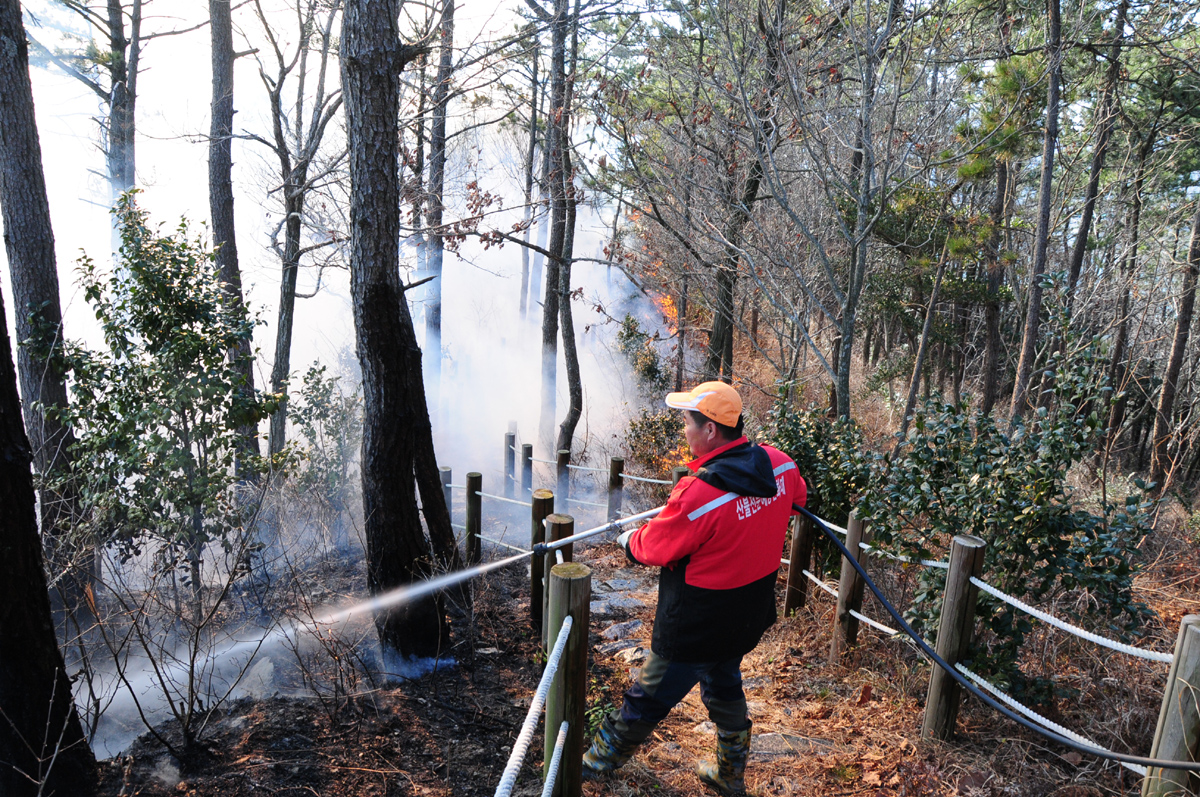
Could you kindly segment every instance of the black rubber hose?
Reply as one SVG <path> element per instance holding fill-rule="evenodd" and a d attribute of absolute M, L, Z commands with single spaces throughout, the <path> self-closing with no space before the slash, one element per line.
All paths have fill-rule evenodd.
<path fill-rule="evenodd" d="M 1200 762 L 1184 762 L 1158 759 L 1114 752 L 1082 744 L 1042 727 L 1011 710 L 983 692 L 943 659 L 916 633 L 884 595 L 836 534 L 818 517 L 799 505 L 793 503 L 793 509 L 813 521 L 849 561 L 866 585 L 907 636 L 914 640 L 925 655 L 945 671 L 960 685 L 987 705 L 1015 722 L 1047 739 L 1076 751 L 1104 759 L 1155 768 L 1200 772 Z"/>

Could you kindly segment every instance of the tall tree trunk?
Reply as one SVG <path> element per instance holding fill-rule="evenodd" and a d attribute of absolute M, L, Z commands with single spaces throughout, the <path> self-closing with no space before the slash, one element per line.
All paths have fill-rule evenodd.
<path fill-rule="evenodd" d="M 95 792 L 96 766 L 73 703 L 71 687 L 55 637 L 38 536 L 29 444 L 23 429 L 9 337 L 5 330 L 0 336 L 0 503 L 5 509 L 0 515 L 0 658 L 0 702 L 4 715 L 0 727 L 0 793 L 10 797 L 40 797 L 44 794 L 89 796 Z M 24 62 L 24 41 L 17 0 L 5 0 L 0 6 L 0 73 L 9 74 L 17 61 Z M 0 301 L 0 329 L 7 329 L 4 308 Z M 18 43 L 21 49 L 19 58 L 10 57 Z M 10 129 L 6 124 L 0 137 L 6 137 Z"/>
<path fill-rule="evenodd" d="M 428 425 L 419 349 L 399 276 L 399 188 L 398 155 L 399 73 L 422 49 L 402 43 L 399 36 L 399 0 L 348 0 L 344 13 L 341 55 L 342 81 L 345 92 L 351 185 L 351 283 L 358 353 L 363 375 L 364 418 L 361 466 L 369 591 L 375 595 L 429 574 L 432 554 L 421 527 L 414 481 L 418 456 L 427 456 L 433 445 L 417 439 Z M 423 599 L 382 612 L 375 618 L 381 644 L 404 655 L 433 656 L 441 651 L 446 640 L 446 627 L 439 599 Z"/>
<path fill-rule="evenodd" d="M 120 194 L 133 188 L 136 180 L 136 123 L 137 79 L 141 46 L 140 28 L 142 19 L 142 0 L 134 0 L 129 11 L 129 35 L 125 29 L 125 11 L 120 0 L 107 0 L 107 8 L 110 56 L 107 66 L 110 76 L 110 92 L 106 158 L 113 205 Z"/>
<path fill-rule="evenodd" d="M 560 126 L 560 140 L 563 168 L 562 172 L 565 219 L 564 242 L 560 257 L 560 310 L 565 372 L 568 385 L 568 409 L 560 426 L 556 446 L 557 450 L 571 450 L 575 429 L 582 415 L 582 385 L 571 303 L 571 278 L 575 232 L 577 202 L 572 161 L 570 136 L 574 89 L 578 59 L 578 28 L 581 0 L 575 0 L 575 9 L 570 21 L 571 31 L 571 51 L 570 74 L 567 80 Z"/>
<path fill-rule="evenodd" d="M 89 795 L 95 792 L 96 762 L 86 742 L 55 637 L 39 540 L 31 465 L 34 457 L 22 423 L 22 412 L 3 302 L 0 301 L 0 440 L 0 616 L 0 706 L 5 714 L 0 722 L 0 794 L 17 797 L 51 794 Z M 17 305 L 35 302 L 46 320 L 61 329 L 53 245 L 29 75 L 26 39 L 18 0 L 0 0 L 0 210 Z M 48 430 L 37 415 L 30 426 L 42 432 L 43 465 L 63 464 L 51 452 L 64 444 L 63 429 Z M 65 389 L 58 397 L 47 392 L 52 384 L 62 389 L 61 376 L 42 383 L 40 374 L 30 382 L 49 401 L 65 403 Z M 27 313 L 17 310 L 18 329 Z M 14 277 L 23 274 L 20 291 Z M 39 292 L 46 292 L 44 306 Z"/>
<path fill-rule="evenodd" d="M 430 159 L 428 224 L 431 232 L 428 255 L 428 274 L 434 277 L 427 285 L 425 314 L 426 381 L 433 404 L 437 405 L 439 392 L 441 359 L 442 275 L 445 246 L 441 230 L 444 220 L 444 206 L 447 114 L 451 82 L 453 74 L 454 1 L 445 2 L 440 28 L 439 62 L 433 98 L 434 103 L 430 138 Z"/>
<path fill-rule="evenodd" d="M 1121 71 L 1121 52 L 1130 0 L 1121 0 L 1114 26 L 1115 36 L 1104 84 L 1095 112 L 1095 122 L 1097 138 L 1090 167 L 1089 178 L 1086 188 L 1079 229 L 1074 244 L 1069 265 L 1068 289 L 1067 300 L 1069 308 L 1073 302 L 1075 289 L 1081 272 L 1099 189 L 1100 177 L 1105 165 L 1107 153 L 1116 115 L 1115 102 L 1118 83 Z"/>
<path fill-rule="evenodd" d="M 1200 201 L 1198 201 L 1192 223 L 1192 229 L 1187 262 L 1183 269 L 1183 278 L 1172 346 L 1164 375 L 1152 433 L 1151 481 L 1158 485 L 1157 490 L 1161 492 L 1166 486 L 1165 482 L 1171 465 L 1169 446 L 1172 436 L 1172 420 L 1179 379 L 1193 321 L 1198 276 L 1200 272 Z"/>
<path fill-rule="evenodd" d="M 568 209 L 567 202 L 564 152 L 568 144 L 563 121 L 567 113 L 566 66 L 566 35 L 570 20 L 567 0 L 554 0 L 551 28 L 551 93 L 547 119 L 547 152 L 549 167 L 550 228 L 548 251 L 550 255 L 546 261 L 542 324 L 541 397 L 539 424 L 539 441 L 545 448 L 548 456 L 554 454 L 550 446 L 554 439 L 553 431 L 556 409 L 557 381 L 557 346 L 560 315 L 562 258 L 566 242 Z"/>
<path fill-rule="evenodd" d="M 933 325 L 935 310 L 946 266 L 946 253 L 943 252 L 932 290 L 915 359 L 914 367 L 911 378 L 904 411 L 901 420 L 899 435 L 900 441 L 904 439 L 914 410 L 920 381 L 929 345 L 929 341 Z M 898 440 L 897 446 L 901 445 Z"/>
<path fill-rule="evenodd" d="M 427 82 L 428 60 L 427 56 L 421 56 L 419 60 L 420 66 L 418 89 L 418 105 L 414 123 L 414 137 L 415 143 L 412 164 L 414 187 L 412 194 L 412 217 L 411 224 L 416 242 L 416 274 L 419 279 L 427 276 L 428 260 L 428 236 L 425 229 L 425 205 L 427 198 L 425 194 L 426 141 L 426 114 L 428 98 Z M 418 321 L 423 321 L 423 311 L 419 311 L 417 317 Z"/>
<path fill-rule="evenodd" d="M 1022 347 L 1010 409 L 1012 423 L 1019 423 L 1028 405 L 1028 393 L 1034 367 L 1038 342 L 1043 289 L 1041 283 L 1046 270 L 1052 199 L 1054 158 L 1057 139 L 1062 69 L 1061 23 L 1059 0 L 1047 0 L 1048 20 L 1048 38 L 1046 47 L 1049 63 L 1049 84 L 1047 96 L 1047 115 L 1043 145 L 1034 254 L 1029 287 L 1029 298 Z"/>
<path fill-rule="evenodd" d="M 531 60 L 530 105 L 530 116 L 528 132 L 528 142 L 524 167 L 525 171 L 524 192 L 523 235 L 526 245 L 530 242 L 530 228 L 533 218 L 533 191 L 537 136 L 539 93 L 538 67 L 540 56 L 540 39 L 535 30 L 533 34 L 533 47 Z M 521 284 L 519 302 L 519 315 L 522 322 L 526 320 L 528 309 L 529 279 L 529 247 L 521 247 Z"/>
<path fill-rule="evenodd" d="M 291 167 L 285 177 L 283 188 L 285 213 L 282 270 L 276 332 L 276 344 L 271 379 L 272 392 L 283 396 L 279 406 L 270 418 L 269 450 L 272 455 L 282 452 L 286 441 L 286 426 L 288 399 L 287 393 L 290 370 L 290 353 L 293 334 L 297 284 L 301 253 L 301 231 L 305 200 L 308 186 L 307 162 L 300 162 Z"/>
<path fill-rule="evenodd" d="M 18 4 L 4 0 L 0 31 L 0 206 L 18 339 L 39 342 L 17 348 L 24 418 L 36 471 L 47 480 L 70 471 L 73 431 L 58 420 L 53 410 L 68 406 L 65 379 L 56 362 L 63 339 L 62 317 L 54 243 L 28 67 L 26 41 Z M 42 492 L 41 532 L 51 556 L 54 574 L 70 571 L 60 592 L 66 606 L 73 609 L 93 566 L 89 546 L 68 540 L 77 498 L 69 484 L 60 489 Z"/>
<path fill-rule="evenodd" d="M 1138 149 L 1138 160 L 1135 170 L 1128 224 L 1129 234 L 1128 249 L 1123 259 L 1119 275 L 1121 296 L 1118 308 L 1118 325 L 1109 367 L 1110 386 L 1120 395 L 1113 401 L 1107 427 L 1105 448 L 1107 452 L 1116 442 L 1123 422 L 1127 399 L 1123 394 L 1125 389 L 1127 372 L 1126 357 L 1128 345 L 1129 318 L 1134 269 L 1136 265 L 1140 235 L 1140 221 L 1142 206 L 1142 195 L 1147 161 L 1153 146 L 1154 136 L 1153 130 Z"/>
<path fill-rule="evenodd" d="M 230 0 L 209 0 L 212 73 L 212 96 L 209 147 L 209 198 L 213 243 L 217 247 L 216 262 L 228 302 L 237 308 L 244 304 L 235 231 L 234 197 L 232 183 L 232 147 L 234 71 L 234 52 Z M 259 448 L 256 424 L 248 424 L 239 428 L 240 443 L 235 468 L 240 478 L 246 476 L 245 457 L 259 455 Z M 231 354 L 240 367 L 244 390 L 248 395 L 254 392 L 253 355 L 249 339 L 244 341 Z"/>
<path fill-rule="evenodd" d="M 990 211 L 992 227 L 987 244 L 987 295 L 985 307 L 985 353 L 983 369 L 983 393 L 981 401 L 981 412 L 985 415 L 990 414 L 998 398 L 1002 367 L 1000 360 L 1001 341 L 1000 326 L 1000 289 L 1003 284 L 1005 268 L 1001 256 L 1001 230 L 1004 223 L 1008 189 L 1009 161 L 1003 157 L 997 157 L 995 162 L 996 176 L 996 190 Z"/>
<path fill-rule="evenodd" d="M 778 0 L 769 26 L 763 16 L 759 17 L 760 34 L 764 43 L 764 58 L 767 72 L 761 105 L 755 108 L 755 156 L 750 162 L 740 195 L 734 199 L 736 203 L 723 231 L 723 237 L 726 242 L 723 262 L 717 265 L 716 280 L 717 286 L 712 328 L 703 371 L 705 380 L 732 381 L 735 291 L 743 237 L 754 204 L 758 199 L 767 157 L 766 148 L 775 131 L 775 108 L 778 91 L 782 84 L 783 24 L 787 1 Z M 737 156 L 736 144 L 730 148 L 729 158 L 732 166 Z M 732 186 L 727 193 L 733 195 Z"/>

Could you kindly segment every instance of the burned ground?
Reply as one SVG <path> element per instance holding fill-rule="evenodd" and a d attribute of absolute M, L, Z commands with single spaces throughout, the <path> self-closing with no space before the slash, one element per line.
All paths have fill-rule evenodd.
<path fill-rule="evenodd" d="M 104 766 L 104 795 L 492 795 L 539 678 L 544 658 L 528 618 L 528 573 L 518 565 L 476 581 L 473 611 L 458 611 L 453 623 L 455 665 L 409 682 L 363 684 L 352 698 L 332 707 L 328 699 L 277 696 L 233 702 L 214 713 L 204 739 L 204 750 L 181 763 L 149 736 Z M 827 664 L 832 600 L 818 592 L 796 616 L 779 621 L 742 667 L 756 735 L 747 778 L 752 792 L 762 795 L 993 795 L 1078 797 L 1137 793 L 1139 778 L 1117 766 L 1054 748 L 969 699 L 965 700 L 955 741 L 942 745 L 919 739 L 928 670 L 911 645 L 864 628 L 858 648 L 837 667 Z M 1112 749 L 1146 752 L 1156 719 L 1166 668 L 1108 653 L 1051 632 L 1035 636 L 1028 655 L 1072 690 L 1070 696 L 1039 707 L 1052 718 Z M 576 558 L 594 568 L 588 722 L 593 725 L 616 704 L 649 644 L 654 602 L 654 573 L 633 567 L 609 544 L 578 550 Z M 668 717 L 628 765 L 604 782 L 584 784 L 585 795 L 691 795 L 703 792 L 691 766 L 714 746 L 712 728 L 696 691 Z M 1139 580 L 1139 589 L 1164 619 L 1143 646 L 1168 649 L 1179 617 L 1195 602 L 1195 566 L 1184 547 L 1167 545 Z M 518 782 L 517 794 L 540 794 L 541 734 L 539 730 Z M 903 571 L 883 575 L 890 593 L 903 599 L 907 582 Z M 158 729 L 170 742 L 174 732 L 169 724 Z M 877 606 L 865 611 L 883 619 Z"/>

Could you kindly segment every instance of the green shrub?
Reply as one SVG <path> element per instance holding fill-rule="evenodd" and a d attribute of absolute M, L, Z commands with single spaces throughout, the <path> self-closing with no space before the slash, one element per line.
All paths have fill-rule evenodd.
<path fill-rule="evenodd" d="M 1142 493 L 1129 496 L 1122 507 L 1102 502 L 1099 515 L 1086 511 L 1066 481 L 1071 466 L 1092 454 L 1101 426 L 1107 389 L 1098 343 L 1092 341 L 1070 356 L 1053 361 L 1053 401 L 1008 435 L 992 418 L 969 413 L 966 405 L 940 405 L 932 401 L 915 414 L 909 434 L 896 453 L 879 459 L 876 489 L 864 493 L 859 508 L 880 545 L 921 559 L 943 557 L 952 537 L 959 534 L 972 534 L 987 541 L 983 579 L 1000 589 L 1034 604 L 1046 603 L 1065 591 L 1087 590 L 1094 609 L 1071 620 L 1113 636 L 1129 636 L 1151 612 L 1131 594 L 1137 545 L 1147 532 L 1149 503 Z M 978 618 L 986 631 L 974 656 L 975 668 L 1008 682 L 1013 691 L 1037 699 L 1051 686 L 1048 681 L 1023 675 L 1017 668 L 1020 646 L 1033 627 L 1030 617 L 985 593 L 979 593 Z M 915 627 L 931 639 L 940 607 L 945 570 L 922 569 L 908 616 Z"/>
<path fill-rule="evenodd" d="M 771 411 L 766 436 L 767 442 L 790 456 L 796 463 L 808 489 L 807 507 L 816 514 L 835 523 L 844 524 L 850 511 L 871 484 L 873 455 L 866 449 L 861 429 L 850 419 L 832 420 L 819 410 L 811 406 L 806 409 L 789 408 L 780 400 Z"/>

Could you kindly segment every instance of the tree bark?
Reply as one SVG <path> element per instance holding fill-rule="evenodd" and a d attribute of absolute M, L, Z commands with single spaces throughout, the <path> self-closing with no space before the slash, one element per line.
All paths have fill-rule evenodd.
<path fill-rule="evenodd" d="M 534 30 L 533 35 L 533 48 L 531 57 L 530 106 L 530 115 L 526 156 L 524 167 L 524 208 L 523 219 L 524 229 L 523 236 L 526 244 L 530 243 L 530 229 L 533 219 L 533 191 L 537 136 L 539 95 L 538 67 L 540 56 L 540 38 Z M 529 249 L 524 245 L 521 249 L 521 282 L 519 302 L 519 316 L 522 322 L 526 320 L 528 310 L 529 278 Z"/>
<path fill-rule="evenodd" d="M 31 465 L 34 457 L 22 424 L 22 412 L 4 308 L 0 305 L 0 412 L 0 540 L 0 706 L 5 714 L 0 722 L 0 794 L 17 797 L 47 794 L 89 795 L 95 792 L 96 762 L 83 734 L 54 633 L 39 541 Z M 3 215 L 5 241 L 18 308 L 33 303 L 44 321 L 50 323 L 56 340 L 62 335 L 53 244 L 28 69 L 28 52 L 18 0 L 0 0 L 0 209 Z M 28 360 L 22 368 L 31 368 L 28 387 L 31 399 L 66 403 L 63 382 L 54 370 Z M 42 433 L 40 445 L 43 466 L 62 464 L 54 457 L 64 442 L 62 429 L 49 430 L 35 412 L 30 427 Z M 22 328 L 27 312 L 17 309 L 18 330 Z"/>
<path fill-rule="evenodd" d="M 1200 201 L 1198 201 L 1192 223 L 1192 229 L 1187 261 L 1183 269 L 1183 279 L 1172 345 L 1164 375 L 1151 438 L 1152 442 L 1151 479 L 1157 486 L 1158 493 L 1165 489 L 1171 463 L 1169 448 L 1172 436 L 1172 419 L 1178 387 L 1178 382 L 1185 355 L 1194 314 L 1198 275 L 1200 275 Z"/>
<path fill-rule="evenodd" d="M 234 52 L 230 0 L 209 0 L 212 74 L 212 95 L 209 149 L 209 198 L 213 243 L 216 248 L 216 262 L 228 302 L 237 308 L 244 304 L 235 231 L 234 197 L 232 182 L 232 153 L 234 69 Z M 239 427 L 240 444 L 235 465 L 239 477 L 246 477 L 245 458 L 260 455 L 256 424 Z M 240 368 L 246 394 L 254 393 L 253 354 L 248 338 L 231 355 Z"/>
<path fill-rule="evenodd" d="M 1104 168 L 1114 121 L 1116 117 L 1115 100 L 1121 69 L 1121 52 L 1129 5 L 1128 0 L 1122 0 L 1118 8 L 1114 29 L 1116 34 L 1101 95 L 1095 113 L 1097 140 L 1092 157 L 1079 228 L 1073 248 L 1069 268 L 1067 301 L 1069 307 L 1073 302 L 1075 289 L 1081 272 L 1099 189 L 1101 174 Z"/>
<path fill-rule="evenodd" d="M 309 0 L 306 5 L 297 4 L 298 38 L 295 55 L 289 57 L 281 49 L 261 7 L 256 3 L 259 18 L 271 43 L 278 66 L 276 74 L 270 77 L 260 66 L 260 77 L 267 91 L 271 114 L 272 140 L 258 139 L 269 146 L 278 160 L 284 211 L 283 221 L 272 237 L 272 247 L 281 260 L 281 280 L 270 391 L 280 396 L 279 406 L 270 418 L 269 450 L 272 455 L 281 454 L 286 443 L 290 357 L 294 325 L 298 271 L 307 248 L 301 246 L 307 197 L 310 190 L 309 171 L 320 149 L 327 127 L 342 105 L 340 92 L 326 90 L 327 72 L 334 38 L 333 27 L 339 8 L 338 3 L 328 6 Z M 306 92 L 310 78 L 309 53 L 317 54 L 316 89 L 310 111 L 306 111 Z M 292 110 L 284 108 L 283 93 L 293 69 L 296 77 L 296 97 Z M 284 236 L 283 246 L 279 246 L 277 238 L 280 228 Z M 314 39 L 319 40 L 319 47 L 312 46 Z M 326 14 L 323 20 L 318 18 L 318 12 Z"/>
<path fill-rule="evenodd" d="M 110 84 L 106 161 L 113 205 L 121 194 L 133 188 L 136 180 L 136 123 L 137 77 L 139 66 L 141 43 L 142 0 L 133 0 L 129 13 L 130 25 L 128 38 L 125 29 L 125 11 L 120 0 L 108 0 L 107 7 L 110 59 L 108 65 Z"/>
<path fill-rule="evenodd" d="M 45 795 L 89 795 L 95 792 L 96 766 L 73 703 L 71 688 L 55 638 L 37 530 L 30 450 L 22 426 L 11 347 L 7 333 L 0 336 L 0 501 L 6 510 L 0 516 L 0 704 L 5 714 L 0 726 L 0 793 L 10 797 L 31 797 Z M 15 0 L 6 0 L 0 16 L 19 16 Z M 11 45 L 9 25 L 0 21 L 0 44 Z M 0 323 L 5 323 L 3 306 L 0 302 Z"/>
<path fill-rule="evenodd" d="M 577 205 L 570 142 L 570 126 L 578 53 L 578 25 L 581 0 L 575 0 L 575 10 L 570 21 L 572 39 L 570 76 L 566 83 L 565 97 L 560 124 L 560 141 L 563 167 L 562 171 L 565 220 L 564 241 L 560 257 L 560 309 L 565 371 L 568 385 L 568 409 L 559 428 L 556 450 L 571 450 L 575 430 L 582 415 L 582 385 L 571 303 L 571 281 Z"/>
<path fill-rule="evenodd" d="M 1126 352 L 1128 345 L 1130 303 L 1139 244 L 1142 197 L 1147 161 L 1153 147 L 1156 129 L 1152 129 L 1138 150 L 1138 160 L 1133 181 L 1128 223 L 1129 235 L 1128 249 L 1122 261 L 1120 272 L 1121 298 L 1117 309 L 1118 325 L 1109 367 L 1110 386 L 1118 395 L 1112 404 L 1105 437 L 1105 450 L 1109 452 L 1117 441 L 1124 418 L 1127 399 L 1123 394 L 1126 386 Z"/>
<path fill-rule="evenodd" d="M 568 145 L 563 121 L 567 113 L 566 70 L 566 35 L 569 22 L 568 0 L 554 0 L 551 28 L 551 95 L 547 118 L 547 151 L 549 170 L 550 228 L 548 250 L 549 256 L 546 260 L 542 324 L 541 401 L 539 424 L 539 440 L 547 456 L 552 455 L 553 431 L 556 409 L 557 377 L 557 346 L 560 316 L 562 259 L 567 235 L 567 205 L 564 151 Z"/>
<path fill-rule="evenodd" d="M 998 157 L 995 162 L 996 176 L 996 191 L 990 211 L 992 228 L 987 245 L 987 299 L 985 307 L 985 323 L 986 331 L 983 373 L 983 392 L 981 400 L 981 412 L 985 415 L 990 414 L 998 398 L 1002 367 L 1000 360 L 1001 341 L 1000 324 L 1000 289 L 1003 284 L 1005 268 L 1001 258 L 1001 230 L 1004 223 L 1008 189 L 1009 164 L 1006 158 Z"/>
<path fill-rule="evenodd" d="M 905 406 L 901 421 L 899 436 L 901 442 L 905 437 L 915 405 L 920 381 L 928 349 L 935 311 L 946 266 L 946 255 L 944 252 L 937 271 L 916 355 Z M 898 440 L 897 447 L 901 444 Z"/>
<path fill-rule="evenodd" d="M 285 213 L 282 271 L 276 333 L 276 342 L 271 380 L 272 392 L 283 396 L 279 406 L 270 418 L 269 449 L 272 455 L 282 452 L 286 441 L 287 397 L 288 380 L 290 375 L 290 355 L 294 326 L 294 319 L 300 252 L 301 225 L 307 189 L 307 162 L 293 164 L 290 158 L 283 157 L 285 171 L 283 188 Z M 280 133 L 280 143 L 287 146 Z"/>
<path fill-rule="evenodd" d="M 432 279 L 427 285 L 425 315 L 425 346 L 428 356 L 425 364 L 427 388 L 436 407 L 439 393 L 441 357 L 442 275 L 445 248 L 443 235 L 446 150 L 447 142 L 447 114 L 453 70 L 455 0 L 446 0 L 440 26 L 439 62 L 434 90 L 429 159 L 429 203 L 427 218 L 431 236 L 429 243 L 427 270 Z"/>
<path fill-rule="evenodd" d="M 1062 62 L 1061 25 L 1059 0 L 1047 0 L 1048 20 L 1048 39 L 1046 47 L 1049 61 L 1049 84 L 1047 96 L 1047 116 L 1043 145 L 1033 267 L 1030 277 L 1029 298 L 1022 347 L 1010 409 L 1010 415 L 1013 425 L 1020 421 L 1029 404 L 1028 393 L 1036 358 L 1043 291 L 1041 281 L 1046 269 L 1052 198 L 1054 158 L 1058 132 Z"/>
<path fill-rule="evenodd" d="M 69 473 L 74 436 L 71 429 L 60 422 L 52 410 L 68 406 L 65 378 L 55 362 L 64 337 L 54 242 L 28 67 L 28 55 L 19 5 L 4 0 L 0 28 L 0 204 L 18 339 L 39 343 L 18 347 L 17 358 L 21 387 L 21 406 L 36 472 L 45 477 Z M 76 495 L 69 484 L 60 489 L 42 493 L 41 531 L 51 557 L 54 574 L 71 571 L 59 593 L 68 609 L 76 607 L 83 584 L 89 580 L 93 562 L 89 547 L 67 539 L 76 509 Z"/>
<path fill-rule="evenodd" d="M 430 462 L 417 462 L 433 451 L 421 369 L 421 354 L 399 278 L 400 196 L 398 162 L 399 73 L 423 49 L 402 43 L 399 36 L 399 0 L 349 0 L 344 11 L 341 64 L 345 94 L 351 181 L 351 284 L 358 353 L 363 375 L 364 419 L 361 465 L 370 593 L 376 595 L 430 574 L 433 560 L 420 523 L 414 477 L 429 470 Z M 376 616 L 376 627 L 383 646 L 407 656 L 433 656 L 443 650 L 447 631 L 439 599 L 423 599 L 395 607 Z M 427 508 L 442 501 L 440 483 L 432 496 L 421 492 Z"/>

